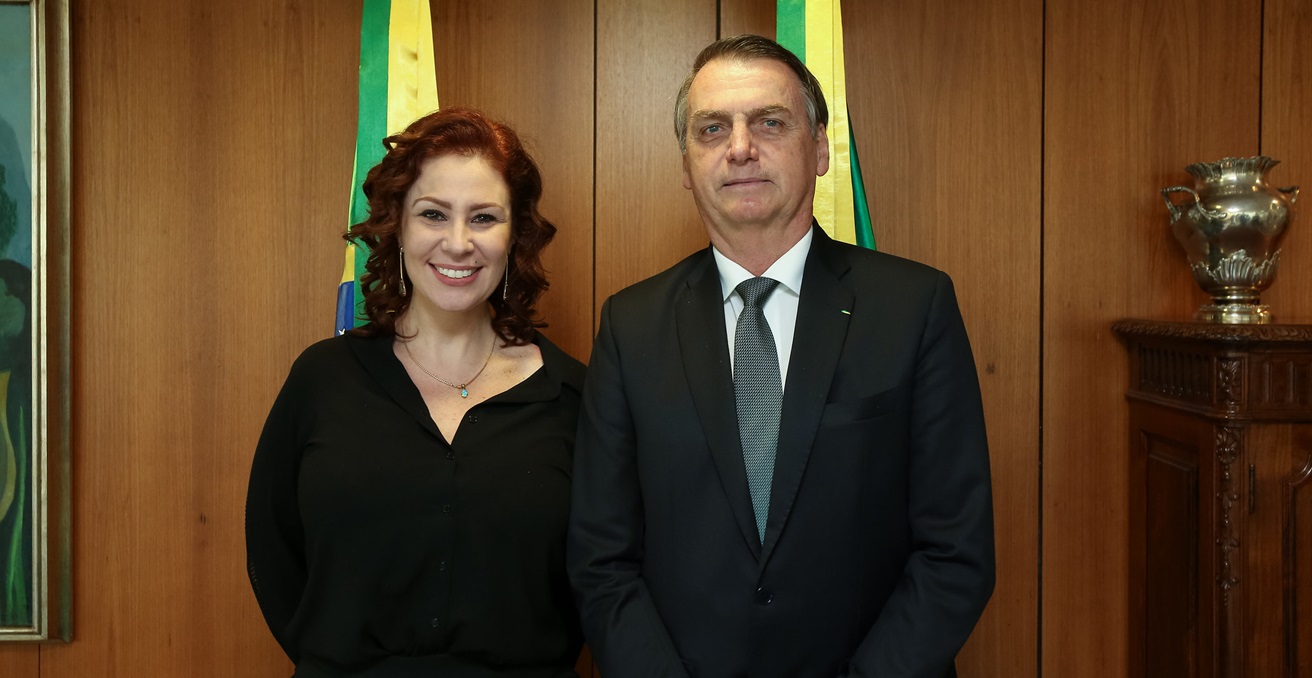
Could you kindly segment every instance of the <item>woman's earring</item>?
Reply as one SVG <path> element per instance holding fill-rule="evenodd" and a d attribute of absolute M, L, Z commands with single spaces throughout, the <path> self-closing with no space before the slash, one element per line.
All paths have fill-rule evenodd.
<path fill-rule="evenodd" d="M 503 301 L 507 301 L 508 289 L 509 258 L 507 258 L 505 270 L 505 279 L 503 285 Z"/>
<path fill-rule="evenodd" d="M 400 277 L 399 292 L 402 297 L 407 297 L 407 289 L 405 281 L 404 253 L 403 247 L 400 247 L 399 261 L 400 267 Z"/>

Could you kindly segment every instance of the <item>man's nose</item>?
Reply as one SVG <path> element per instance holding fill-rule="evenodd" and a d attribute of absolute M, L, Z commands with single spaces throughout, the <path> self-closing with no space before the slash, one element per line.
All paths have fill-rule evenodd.
<path fill-rule="evenodd" d="M 735 124 L 731 131 L 729 141 L 729 156 L 731 161 L 736 162 L 744 162 L 751 159 L 754 151 L 752 135 L 747 125 Z"/>

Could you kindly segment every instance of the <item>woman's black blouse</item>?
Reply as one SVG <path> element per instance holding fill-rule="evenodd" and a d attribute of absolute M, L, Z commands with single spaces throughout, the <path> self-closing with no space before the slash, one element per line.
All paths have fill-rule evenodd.
<path fill-rule="evenodd" d="M 391 337 L 365 338 L 346 335 L 319 342 L 306 350 L 294 364 L 268 418 L 254 456 L 246 508 L 248 575 L 269 628 L 297 667 L 297 678 L 438 676 L 552 678 L 570 675 L 582 641 L 564 565 L 573 447 L 585 367 L 539 335 L 535 340 L 545 364 L 532 377 L 469 410 L 449 445 L 434 424 L 421 395 L 393 353 Z"/>

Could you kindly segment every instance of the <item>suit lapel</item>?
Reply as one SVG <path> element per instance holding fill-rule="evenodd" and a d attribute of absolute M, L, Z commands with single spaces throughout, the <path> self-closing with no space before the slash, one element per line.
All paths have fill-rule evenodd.
<path fill-rule="evenodd" d="M 801 482 L 847 332 L 850 316 L 842 311 L 852 311 L 854 291 L 841 281 L 849 268 L 839 248 L 817 225 L 805 267 L 791 356 L 784 394 L 769 513 L 760 564 L 765 565 L 787 521 Z"/>
<path fill-rule="evenodd" d="M 739 438 L 731 369 L 729 362 L 721 286 L 713 257 L 708 249 L 701 265 L 694 269 L 677 299 L 675 313 L 679 345 L 685 374 L 698 416 L 726 495 L 744 538 L 754 555 L 759 557 L 761 548 L 751 502 Z"/>

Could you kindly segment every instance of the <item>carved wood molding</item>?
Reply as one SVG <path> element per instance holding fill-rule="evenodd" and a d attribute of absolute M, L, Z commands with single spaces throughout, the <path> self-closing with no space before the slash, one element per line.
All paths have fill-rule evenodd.
<path fill-rule="evenodd" d="M 1112 326 L 1113 331 L 1121 335 L 1172 338 L 1180 338 L 1241 343 L 1270 341 L 1279 342 L 1312 342 L 1312 325 L 1236 325 L 1190 322 L 1178 322 L 1136 319 L 1127 319 L 1115 322 Z"/>
<path fill-rule="evenodd" d="M 1172 348 L 1138 345 L 1138 379 L 1137 388 L 1143 392 L 1160 394 L 1167 397 L 1206 405 L 1212 403 L 1211 380 L 1211 359 L 1206 353 L 1183 351 Z"/>
<path fill-rule="evenodd" d="M 1239 581 L 1233 570 L 1232 559 L 1240 545 L 1232 519 L 1232 510 L 1238 503 L 1240 498 L 1232 471 L 1232 466 L 1242 452 L 1243 429 L 1238 427 L 1220 426 L 1216 428 L 1216 448 L 1220 474 L 1217 498 L 1219 505 L 1219 521 L 1216 541 L 1218 548 L 1219 564 L 1217 578 L 1217 582 L 1221 590 L 1223 607 L 1229 607 L 1230 591 L 1238 585 Z"/>
<path fill-rule="evenodd" d="M 1223 358 L 1217 361 L 1217 396 L 1220 403 L 1226 405 L 1242 403 L 1244 386 L 1243 360 L 1235 358 Z"/>
<path fill-rule="evenodd" d="M 1312 403 L 1312 356 L 1303 353 L 1275 352 L 1253 353 L 1249 358 L 1251 364 L 1247 369 L 1251 380 L 1248 393 L 1254 411 L 1284 408 L 1298 408 L 1306 414 L 1308 408 Z"/>

